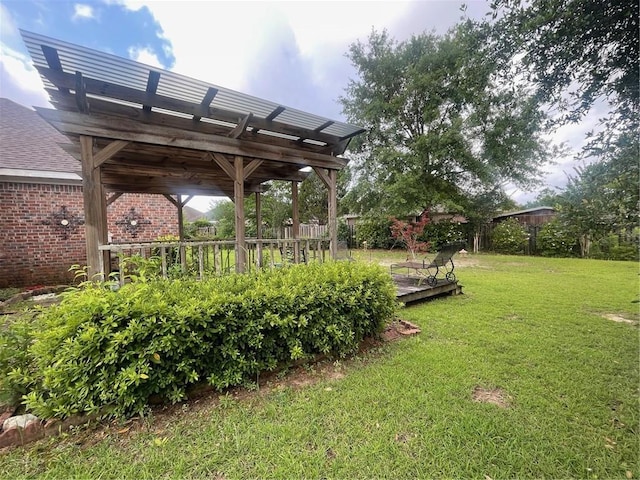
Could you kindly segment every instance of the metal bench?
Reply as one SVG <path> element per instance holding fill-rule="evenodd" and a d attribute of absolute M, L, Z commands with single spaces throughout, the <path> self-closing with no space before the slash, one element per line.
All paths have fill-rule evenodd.
<path fill-rule="evenodd" d="M 410 261 L 392 264 L 390 267 L 392 275 L 399 270 L 407 270 L 408 277 L 413 270 L 419 277 L 419 284 L 424 278 L 429 286 L 436 286 L 439 281 L 446 280 L 450 282 L 456 282 L 456 277 L 454 272 L 455 266 L 453 260 L 453 256 L 465 246 L 463 243 L 445 244 L 432 260 Z"/>

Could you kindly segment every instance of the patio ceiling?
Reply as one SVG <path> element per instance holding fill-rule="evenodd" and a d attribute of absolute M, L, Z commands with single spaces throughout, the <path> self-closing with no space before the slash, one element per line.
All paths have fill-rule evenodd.
<path fill-rule="evenodd" d="M 242 157 L 244 164 L 244 194 L 263 191 L 263 183 L 270 180 L 302 181 L 308 174 L 303 167 L 339 171 L 348 161 L 340 157 L 353 137 L 363 132 L 361 128 L 294 109 L 164 70 L 102 52 L 21 30 L 21 34 L 56 110 L 37 108 L 38 113 L 74 143 L 62 147 L 81 160 L 80 136 L 92 136 L 95 148 L 105 155 L 95 155 L 104 188 L 111 191 L 179 194 L 234 195 L 234 183 L 231 168 L 235 158 Z"/>

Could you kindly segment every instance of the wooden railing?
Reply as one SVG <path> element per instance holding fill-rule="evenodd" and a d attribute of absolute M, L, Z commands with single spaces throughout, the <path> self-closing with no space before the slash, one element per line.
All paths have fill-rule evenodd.
<path fill-rule="evenodd" d="M 152 260 L 157 263 L 158 272 L 164 277 L 171 277 L 191 275 L 201 279 L 211 276 L 228 274 L 235 271 L 235 240 L 223 240 L 221 241 L 182 241 L 107 244 L 99 247 L 101 251 L 109 251 L 109 270 L 123 285 L 128 274 L 135 269 L 135 258 L 140 257 Z M 246 255 L 247 261 L 245 272 L 263 268 L 277 268 L 289 264 L 315 262 L 325 262 L 329 257 L 329 242 L 325 239 L 246 239 Z"/>

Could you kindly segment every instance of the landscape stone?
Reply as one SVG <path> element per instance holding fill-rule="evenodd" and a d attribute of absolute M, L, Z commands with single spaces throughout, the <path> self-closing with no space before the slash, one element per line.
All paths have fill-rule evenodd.
<path fill-rule="evenodd" d="M 3 423 L 3 431 L 5 432 L 9 430 L 14 429 L 19 427 L 24 429 L 31 423 L 35 422 L 39 422 L 39 418 L 34 415 L 30 414 L 25 414 L 23 415 L 13 416 L 7 419 Z"/>

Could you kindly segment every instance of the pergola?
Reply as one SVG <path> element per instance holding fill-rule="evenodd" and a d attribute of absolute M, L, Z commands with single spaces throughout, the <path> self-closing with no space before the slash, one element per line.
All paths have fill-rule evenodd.
<path fill-rule="evenodd" d="M 43 118 L 72 141 L 65 149 L 82 163 L 88 274 L 104 272 L 108 264 L 99 247 L 107 243 L 107 205 L 124 193 L 162 193 L 177 207 L 180 230 L 182 226 L 182 208 L 193 195 L 227 196 L 235 202 L 235 248 L 236 272 L 244 272 L 246 264 L 244 196 L 256 195 L 257 224 L 261 226 L 260 195 L 269 180 L 292 181 L 293 225 L 294 239 L 298 231 L 298 183 L 304 180 L 312 168 L 329 191 L 328 213 L 331 257 L 335 258 L 337 253 L 337 210 L 336 181 L 337 171 L 345 167 L 348 161 L 340 157 L 353 137 L 363 132 L 361 128 L 308 113 L 116 56 L 22 30 L 21 34 L 55 109 L 35 108 Z"/>

